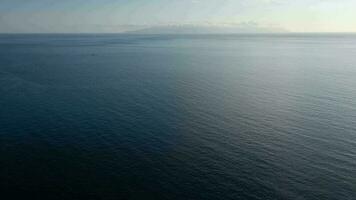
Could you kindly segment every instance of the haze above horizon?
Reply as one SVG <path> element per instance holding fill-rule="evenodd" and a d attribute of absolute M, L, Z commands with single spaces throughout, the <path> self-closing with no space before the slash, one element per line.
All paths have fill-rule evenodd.
<path fill-rule="evenodd" d="M 199 31 L 203 31 L 218 27 L 220 31 L 253 32 L 279 32 L 283 30 L 294 32 L 356 32 L 355 12 L 356 0 L 302 0 L 298 1 L 286 0 L 171 0 L 87 0 L 65 0 L 61 1 L 47 0 L 2 0 L 0 4 L 0 33 L 87 33 L 91 32 L 100 33 L 116 33 L 146 29 L 154 27 L 205 27 Z M 158 32 L 162 29 L 155 28 Z"/>

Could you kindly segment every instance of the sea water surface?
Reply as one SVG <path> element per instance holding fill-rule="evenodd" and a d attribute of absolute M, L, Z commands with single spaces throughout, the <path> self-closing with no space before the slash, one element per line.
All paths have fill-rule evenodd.
<path fill-rule="evenodd" d="M 214 200 L 218 199 L 275 200 L 293 199 L 302 200 L 347 200 L 356 199 L 356 35 L 333 34 L 223 35 L 142 35 L 104 34 L 50 35 L 41 34 L 37 35 L 0 35 L 0 191 L 5 200 L 20 197 L 24 199 L 169 199 Z"/>

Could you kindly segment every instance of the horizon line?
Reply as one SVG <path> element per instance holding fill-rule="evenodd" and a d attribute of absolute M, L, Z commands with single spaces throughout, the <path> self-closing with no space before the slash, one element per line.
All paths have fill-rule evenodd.
<path fill-rule="evenodd" d="M 302 34 L 356 34 L 356 32 L 294 32 L 290 31 L 286 32 L 252 32 L 222 33 L 170 33 L 136 33 L 128 31 L 129 32 L 0 32 L 0 35 L 17 35 L 34 34 L 39 35 L 44 34 L 48 35 L 69 34 L 77 35 L 80 34 L 98 35 L 103 34 L 101 35 L 109 34 L 113 34 L 132 35 L 254 35 L 262 35 L 275 34 L 281 35 Z"/>

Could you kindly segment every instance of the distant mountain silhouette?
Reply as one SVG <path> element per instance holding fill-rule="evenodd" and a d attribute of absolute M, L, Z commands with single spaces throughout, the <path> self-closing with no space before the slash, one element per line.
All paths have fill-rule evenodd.
<path fill-rule="evenodd" d="M 125 33 L 140 34 L 223 34 L 246 33 L 282 33 L 287 31 L 281 28 L 266 27 L 262 27 L 255 25 L 244 24 L 246 25 L 230 26 L 211 26 L 205 25 L 207 26 L 191 25 L 175 25 L 161 26 L 157 26 L 145 28 L 139 30 L 131 31 Z"/>

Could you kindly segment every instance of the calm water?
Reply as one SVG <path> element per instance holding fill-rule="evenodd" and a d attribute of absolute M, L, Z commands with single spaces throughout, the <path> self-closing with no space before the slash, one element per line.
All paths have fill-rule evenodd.
<path fill-rule="evenodd" d="M 2 195 L 12 195 L 9 200 L 21 195 L 27 199 L 184 199 L 198 200 L 233 199 L 261 200 L 296 199 L 350 200 L 356 198 L 356 35 L 249 35 L 202 36 L 86 35 L 0 35 L 0 188 Z"/>

